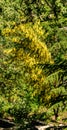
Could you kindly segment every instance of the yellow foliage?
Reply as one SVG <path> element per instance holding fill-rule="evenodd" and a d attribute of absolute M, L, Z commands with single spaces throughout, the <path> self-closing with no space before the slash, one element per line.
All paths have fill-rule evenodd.
<path fill-rule="evenodd" d="M 16 50 L 15 48 L 11 48 L 9 49 L 4 49 L 4 51 L 2 51 L 6 54 L 9 54 L 13 52 L 14 54 Z"/>
<path fill-rule="evenodd" d="M 34 24 L 31 23 L 23 24 L 18 25 L 18 27 L 14 22 L 15 27 L 13 29 L 7 28 L 2 31 L 2 33 L 8 41 L 8 38 L 11 42 L 11 44 L 19 45 L 20 42 L 21 47 L 17 48 L 19 49 L 14 48 L 10 49 L 6 49 L 4 52 L 10 55 L 12 52 L 12 54 L 15 53 L 15 55 L 16 55 L 14 60 L 15 68 L 19 69 L 18 68 L 19 65 L 21 70 L 22 67 L 24 78 L 25 78 L 25 82 L 26 82 L 32 86 L 32 87 L 36 88 L 36 92 L 35 90 L 33 94 L 34 95 L 40 91 L 42 90 L 42 86 L 44 86 L 45 75 L 44 75 L 43 71 L 39 66 L 38 68 L 38 64 L 43 64 L 41 63 L 49 62 L 53 63 L 51 57 L 51 55 L 48 49 L 47 48 L 46 44 L 41 40 L 44 33 L 44 31 L 43 31 L 39 21 Z"/>
<path fill-rule="evenodd" d="M 8 49 L 4 50 L 4 53 L 9 54 L 11 53 L 13 49 L 11 48 L 12 49 Z"/>
<path fill-rule="evenodd" d="M 19 43 L 19 37 L 13 37 L 12 39 L 12 43 L 13 42 Z"/>

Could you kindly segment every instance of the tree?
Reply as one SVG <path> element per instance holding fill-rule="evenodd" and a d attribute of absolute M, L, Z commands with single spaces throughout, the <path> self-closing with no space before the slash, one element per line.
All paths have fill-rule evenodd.
<path fill-rule="evenodd" d="M 47 107 L 48 109 L 49 107 L 48 112 L 49 110 L 53 113 L 52 114 L 54 113 L 55 117 L 56 120 L 59 115 L 59 112 L 65 110 L 67 107 L 66 103 L 67 101 L 67 96 L 66 92 L 67 90 L 66 86 L 67 82 L 66 83 L 67 77 L 66 71 L 67 67 L 66 68 L 67 60 L 67 50 L 66 52 L 67 48 L 66 42 L 67 40 L 66 36 L 67 30 L 63 28 L 65 27 L 63 26 L 66 26 L 66 21 L 65 23 L 66 18 L 64 14 L 64 12 L 63 14 L 61 9 L 60 12 L 57 12 L 57 10 L 55 10 L 58 16 L 54 15 L 55 17 L 50 18 L 50 20 L 46 22 L 45 22 L 42 24 L 44 28 L 45 28 L 48 33 L 47 38 L 45 39 L 47 43 L 47 45 L 51 52 L 52 56 L 54 60 L 54 64 L 52 65 L 47 64 L 47 65 L 42 64 L 42 66 L 44 69 L 45 74 L 47 77 L 47 79 L 45 83 L 46 88 L 49 88 L 45 90 L 44 87 L 40 95 L 39 94 L 39 98 L 40 96 L 39 101 L 40 99 L 41 98 L 41 103 L 44 103 Z M 54 1 L 56 6 L 60 5 L 59 4 L 64 6 L 63 2 Z M 49 3 L 47 3 L 49 1 L 46 1 L 46 2 L 49 7 L 52 5 Z M 47 27 L 46 25 L 47 23 Z M 42 96 L 42 99 L 41 97 Z"/>
<path fill-rule="evenodd" d="M 25 115 L 26 120 L 29 113 L 29 112 L 34 113 L 34 111 L 39 111 L 40 106 L 45 106 L 49 110 L 55 114 L 55 118 L 57 118 L 59 110 L 57 109 L 60 108 L 65 109 L 67 100 L 66 95 L 67 88 L 66 87 L 67 82 L 66 81 L 67 77 L 66 76 L 67 53 L 66 51 L 67 47 L 66 42 L 67 41 L 66 34 L 67 33 L 66 26 L 66 9 L 67 3 L 66 1 L 58 0 L 52 1 L 54 0 L 45 0 L 40 1 L 36 0 L 35 2 L 32 0 L 27 1 L 27 0 L 18 0 L 14 1 L 6 0 L 0 1 L 0 16 L 1 14 L 0 23 L 0 44 L 1 49 L 0 50 L 1 54 L 0 71 L 1 71 L 0 78 L 1 79 L 0 86 L 1 84 L 0 91 L 1 89 L 0 94 L 1 99 L 0 102 L 1 110 L 0 108 L 1 115 L 5 117 L 7 113 L 7 115 L 12 115 L 19 120 L 20 117 L 22 119 Z M 52 54 L 52 59 L 51 57 Z M 40 112 L 41 113 L 42 109 Z"/>
<path fill-rule="evenodd" d="M 2 108 L 1 109 L 1 114 L 3 110 L 4 107 L 5 108 L 3 114 L 5 115 L 2 116 L 7 116 L 4 113 L 12 114 L 13 115 L 18 119 L 18 118 L 22 118 L 24 114 L 28 115 L 30 109 L 35 109 L 33 108 L 32 107 L 34 102 L 34 106 L 36 103 L 37 105 L 37 98 L 34 98 L 34 96 L 36 96 L 36 93 L 39 93 L 44 83 L 44 79 L 45 77 L 43 73 L 42 69 L 39 64 L 39 63 L 52 62 L 50 53 L 48 50 L 46 45 L 43 41 L 43 35 L 44 31 L 42 30 L 42 26 L 40 25 L 40 21 L 38 21 L 35 23 L 34 24 L 30 22 L 31 23 L 18 23 L 14 21 L 11 18 L 10 22 L 8 19 L 7 23 L 5 19 L 6 26 L 5 28 L 3 24 L 1 27 L 1 37 L 2 41 L 1 42 L 2 50 L 1 54 L 2 53 L 4 59 L 5 60 L 1 62 L 6 68 L 6 70 L 3 69 L 5 68 L 1 66 L 1 69 L 2 67 L 3 71 L 1 71 L 1 77 L 0 77 L 3 81 L 3 90 L 4 92 L 3 94 L 1 89 L 2 97 L 4 93 L 4 96 L 5 100 Z M 8 102 L 8 107 L 5 105 L 5 101 L 7 105 Z M 33 99 L 34 99 L 34 101 L 32 104 Z M 24 110 L 23 114 L 22 111 L 22 110 Z M 45 36 L 46 38 L 46 34 L 45 32 Z M 1 87 L 2 89 L 2 85 L 1 83 Z M 1 104 L 2 106 L 2 101 Z M 22 104 L 21 106 L 19 105 Z M 4 45 L 4 49 L 3 47 Z M 2 75 L 3 73 L 3 77 Z M 6 100 L 7 98 L 7 102 Z M 6 109 L 6 113 L 5 111 Z"/>

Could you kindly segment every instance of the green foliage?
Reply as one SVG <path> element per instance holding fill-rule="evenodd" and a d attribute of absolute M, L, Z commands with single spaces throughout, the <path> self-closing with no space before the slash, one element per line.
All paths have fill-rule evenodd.
<path fill-rule="evenodd" d="M 35 2 L 32 0 L 26 1 L 28 0 L 11 0 L 13 1 L 7 0 L 0 0 L 0 55 L 0 108 L 0 113 L 1 117 L 13 116 L 16 121 L 23 120 L 23 122 L 32 116 L 32 118 L 38 119 L 47 119 L 49 114 L 50 116 L 55 115 L 58 109 L 58 113 L 64 111 L 67 107 L 67 69 L 67 31 L 67 3 L 66 1 L 58 0 L 42 0 L 40 1 L 36 0 Z M 39 116 L 43 114 L 41 113 L 47 113 L 43 115 L 45 116 Z"/>

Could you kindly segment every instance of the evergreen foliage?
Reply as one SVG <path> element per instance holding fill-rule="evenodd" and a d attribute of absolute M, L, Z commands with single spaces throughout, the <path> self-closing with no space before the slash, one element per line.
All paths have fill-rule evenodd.
<path fill-rule="evenodd" d="M 32 118 L 36 120 L 36 119 L 40 119 L 44 120 L 53 115 L 55 116 L 55 120 L 57 120 L 59 113 L 61 113 L 67 110 L 67 42 L 67 4 L 66 0 L 65 1 L 59 0 L 39 0 L 41 1 L 36 0 L 35 2 L 32 0 L 26 1 L 28 0 L 11 0 L 13 1 L 7 0 L 0 0 L 0 117 L 7 118 L 12 117 L 14 121 L 20 122 L 26 123 L 24 122 L 29 120 L 28 119 L 32 120 Z"/>

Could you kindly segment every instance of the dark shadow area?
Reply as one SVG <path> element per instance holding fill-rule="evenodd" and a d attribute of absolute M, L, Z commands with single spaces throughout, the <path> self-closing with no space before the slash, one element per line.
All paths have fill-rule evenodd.
<path fill-rule="evenodd" d="M 11 122 L 8 120 L 7 120 L 0 118 L 0 127 L 5 128 L 9 128 L 15 126 L 15 123 Z"/>

